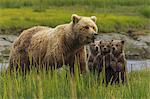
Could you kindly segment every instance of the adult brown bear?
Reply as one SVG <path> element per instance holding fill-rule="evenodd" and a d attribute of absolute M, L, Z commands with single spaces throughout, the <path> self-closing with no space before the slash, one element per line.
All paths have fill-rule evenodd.
<path fill-rule="evenodd" d="M 61 65 L 69 65 L 72 73 L 73 71 L 74 73 L 74 63 L 76 54 L 79 59 L 81 72 L 83 72 L 86 70 L 85 53 L 84 45 L 91 43 L 95 39 L 98 30 L 96 24 L 96 18 L 95 16 L 87 17 L 79 16 L 75 14 L 73 14 L 71 18 L 73 20 L 68 24 L 66 24 L 60 25 L 54 28 L 50 28 L 46 27 L 38 26 L 28 29 L 22 32 L 20 36 L 16 39 L 12 45 L 11 54 L 10 52 L 9 66 L 8 70 L 12 70 L 16 69 L 17 70 L 21 70 L 26 73 L 26 70 L 30 70 L 31 66 L 33 66 L 34 65 L 37 69 L 43 67 L 47 69 L 58 68 L 63 66 Z"/>

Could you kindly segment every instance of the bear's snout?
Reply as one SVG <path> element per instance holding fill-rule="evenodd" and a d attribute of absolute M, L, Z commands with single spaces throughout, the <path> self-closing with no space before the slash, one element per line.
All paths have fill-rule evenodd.
<path fill-rule="evenodd" d="M 92 36 L 95 40 L 96 38 L 98 34 L 99 33 L 94 32 L 93 31 Z"/>
<path fill-rule="evenodd" d="M 99 34 L 97 32 L 93 32 L 92 35 L 97 36 Z"/>
<path fill-rule="evenodd" d="M 115 51 L 115 47 L 113 47 L 112 50 Z"/>
<path fill-rule="evenodd" d="M 103 49 L 106 50 L 106 47 Z"/>
<path fill-rule="evenodd" d="M 97 47 L 99 46 L 96 46 L 96 50 L 97 52 L 99 48 Z"/>

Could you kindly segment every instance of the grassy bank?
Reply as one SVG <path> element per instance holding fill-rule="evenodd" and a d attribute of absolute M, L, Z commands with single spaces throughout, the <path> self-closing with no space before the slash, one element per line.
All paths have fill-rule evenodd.
<path fill-rule="evenodd" d="M 0 0 L 0 34 L 11 34 L 13 33 L 17 34 L 24 29 L 37 25 L 44 25 L 52 27 L 58 26 L 56 25 L 61 24 L 68 22 L 70 22 L 70 17 L 72 13 L 76 13 L 80 15 L 88 16 L 93 15 L 97 16 L 98 20 L 97 24 L 99 29 L 99 32 L 118 32 L 123 31 L 125 32 L 129 30 L 134 30 L 138 31 L 149 30 L 150 24 L 149 25 L 150 11 L 150 4 L 149 0 L 31 0 Z"/>
<path fill-rule="evenodd" d="M 64 24 L 65 23 L 70 22 L 72 13 L 76 13 L 80 15 L 89 16 L 93 15 L 97 16 L 97 23 L 99 30 L 99 32 L 118 32 L 127 31 L 131 29 L 136 30 L 148 30 L 149 26 L 149 19 L 142 16 L 133 15 L 135 16 L 127 15 L 125 15 L 118 12 L 107 13 L 103 12 L 97 12 L 90 10 L 86 9 L 86 7 L 76 6 L 74 7 L 52 7 L 43 11 L 37 11 L 36 9 L 28 8 L 19 8 L 21 9 L 15 8 L 1 8 L 0 11 L 0 24 L 1 34 L 8 34 L 19 33 L 21 29 L 22 30 L 36 25 L 43 25 L 47 26 L 54 27 L 60 24 Z"/>
<path fill-rule="evenodd" d="M 126 85 L 121 85 L 123 84 L 110 86 L 107 87 L 101 83 L 98 83 L 95 77 L 96 76 L 94 76 L 90 74 L 85 76 L 82 76 L 76 75 L 74 80 L 68 75 L 66 78 L 66 74 L 70 74 L 68 72 L 64 71 L 60 72 L 56 71 L 53 74 L 44 72 L 39 72 L 39 74 L 38 74 L 33 71 L 29 74 L 24 77 L 20 75 L 14 75 L 8 76 L 4 75 L 0 75 L 0 98 L 3 99 L 23 99 L 21 98 L 30 99 L 37 98 L 42 99 L 55 98 L 60 99 L 81 98 L 85 98 L 89 99 L 93 98 L 98 99 L 100 98 L 107 99 L 147 99 L 150 97 L 149 90 L 150 90 L 149 81 L 150 81 L 149 74 L 149 70 L 144 70 L 142 71 L 129 73 L 128 78 L 129 76 L 129 82 L 128 86 Z"/>
<path fill-rule="evenodd" d="M 37 6 L 40 7 L 40 6 L 44 7 L 55 6 L 53 5 L 58 6 L 69 6 L 80 5 L 84 5 L 98 7 L 104 7 L 105 5 L 108 6 L 112 6 L 110 7 L 117 6 L 131 6 L 144 5 L 148 5 L 150 4 L 149 0 L 31 0 L 33 1 L 29 0 L 20 0 L 22 1 L 18 0 L 0 0 L 0 7 L 5 8 L 14 8 L 29 7 L 33 7 Z"/>

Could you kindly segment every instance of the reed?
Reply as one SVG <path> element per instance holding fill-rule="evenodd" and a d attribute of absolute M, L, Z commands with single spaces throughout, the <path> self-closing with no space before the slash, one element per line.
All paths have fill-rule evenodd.
<path fill-rule="evenodd" d="M 124 85 L 120 84 L 116 85 L 109 85 L 106 87 L 102 82 L 102 81 L 98 82 L 96 77 L 97 76 L 90 73 L 89 73 L 85 75 L 79 75 L 76 71 L 75 78 L 71 77 L 70 73 L 64 69 L 60 69 L 62 70 L 56 70 L 52 73 L 50 72 L 46 72 L 42 70 L 38 73 L 34 70 L 33 70 L 25 76 L 21 75 L 22 74 L 14 75 L 16 74 L 6 75 L 5 73 L 1 73 L 0 78 L 0 99 L 5 98 L 3 99 L 12 98 L 18 99 L 22 98 L 26 98 L 30 99 L 35 98 L 45 99 L 50 98 L 60 98 L 64 99 L 69 98 L 88 98 L 86 99 L 96 98 L 96 99 L 100 98 L 111 99 L 109 98 L 122 99 L 132 99 L 130 98 L 139 99 L 146 99 L 150 97 L 149 90 L 150 90 L 149 83 L 150 79 L 149 78 L 149 69 L 140 71 L 132 72 L 128 74 L 129 80 L 128 85 Z"/>

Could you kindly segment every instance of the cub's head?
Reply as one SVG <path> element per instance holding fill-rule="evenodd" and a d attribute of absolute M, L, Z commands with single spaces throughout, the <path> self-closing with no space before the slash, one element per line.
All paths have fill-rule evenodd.
<path fill-rule="evenodd" d="M 90 52 L 95 55 L 96 54 L 98 54 L 100 50 L 99 45 L 99 41 L 95 41 L 95 42 L 90 44 L 89 46 L 90 48 Z"/>
<path fill-rule="evenodd" d="M 111 47 L 111 42 L 109 42 L 111 41 L 101 40 L 99 44 L 100 48 L 102 54 L 105 54 L 110 53 Z"/>
<path fill-rule="evenodd" d="M 124 50 L 124 41 L 122 40 L 112 40 L 111 45 L 111 52 L 114 54 L 118 54 L 123 52 Z"/>
<path fill-rule="evenodd" d="M 79 16 L 75 14 L 73 14 L 72 17 L 72 29 L 75 34 L 75 36 L 79 41 L 79 43 L 84 45 L 86 44 L 90 44 L 88 43 L 94 42 L 94 40 L 96 37 L 98 30 L 96 23 L 96 18 L 95 16 L 87 17 Z"/>

